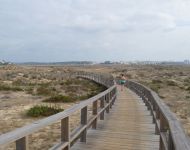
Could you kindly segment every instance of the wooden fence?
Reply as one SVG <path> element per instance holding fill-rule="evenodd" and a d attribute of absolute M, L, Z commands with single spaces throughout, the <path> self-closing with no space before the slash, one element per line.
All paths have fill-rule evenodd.
<path fill-rule="evenodd" d="M 99 118 L 101 119 L 99 120 L 104 120 L 104 114 L 105 112 L 109 113 L 110 109 L 114 103 L 116 99 L 117 89 L 116 91 L 116 86 L 114 83 L 113 77 L 109 76 L 100 75 L 92 73 L 80 72 L 75 73 L 71 76 L 76 76 L 92 80 L 109 88 L 105 91 L 89 99 L 83 101 L 60 113 L 51 116 L 44 119 L 40 120 L 11 132 L 1 135 L 0 136 L 0 147 L 2 147 L 11 143 L 14 142 L 16 143 L 15 148 L 16 146 L 16 150 L 28 150 L 29 148 L 28 140 L 28 136 L 34 133 L 47 126 L 57 122 L 60 121 L 61 126 L 60 133 L 61 131 L 61 136 L 60 143 L 57 144 L 50 149 L 53 150 L 62 150 L 62 149 L 66 150 L 70 149 L 71 146 L 79 137 L 81 142 L 86 142 L 86 137 L 87 131 L 89 127 L 96 129 L 97 123 Z M 81 121 L 80 126 L 78 126 L 75 130 L 70 133 L 70 128 L 69 124 L 70 120 L 70 116 L 76 112 L 78 111 L 82 112 L 80 113 L 80 123 Z M 88 109 L 87 109 L 89 105 L 92 105 L 92 116 L 88 118 Z"/>
<path fill-rule="evenodd" d="M 141 97 L 148 108 L 151 112 L 151 114 L 153 117 L 153 123 L 155 123 L 155 133 L 160 135 L 160 150 L 190 150 L 190 146 L 189 137 L 186 136 L 181 125 L 177 119 L 174 113 L 171 112 L 168 106 L 166 106 L 162 100 L 161 100 L 157 94 L 150 89 L 138 83 L 131 81 L 127 81 L 126 85 L 138 95 Z"/>

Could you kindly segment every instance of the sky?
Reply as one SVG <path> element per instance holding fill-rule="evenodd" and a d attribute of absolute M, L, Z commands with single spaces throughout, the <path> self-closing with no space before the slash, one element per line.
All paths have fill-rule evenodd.
<path fill-rule="evenodd" d="M 82 60 L 93 61 L 105 61 L 103 60 L 120 61 L 149 60 L 164 60 L 177 61 L 186 59 L 190 59 L 190 0 L 0 0 L 0 60 L 2 59 L 13 62 L 21 62 L 34 61 L 43 62 L 66 61 L 78 61 Z"/>

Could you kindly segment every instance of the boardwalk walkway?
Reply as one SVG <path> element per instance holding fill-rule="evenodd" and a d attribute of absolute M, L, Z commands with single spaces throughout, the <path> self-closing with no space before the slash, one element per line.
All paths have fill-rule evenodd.
<path fill-rule="evenodd" d="M 87 143 L 82 143 L 78 142 L 70 149 L 75 150 L 130 150 L 159 150 L 159 136 L 155 134 L 155 126 L 152 122 L 152 118 L 147 108 L 141 99 L 136 95 L 128 89 L 125 88 L 123 91 L 119 91 L 118 98 L 109 114 L 106 117 L 104 121 L 99 121 L 98 124 L 97 130 L 92 129 L 88 131 L 87 138 Z"/>
<path fill-rule="evenodd" d="M 55 123 L 60 122 L 61 130 L 60 142 L 54 145 L 51 150 L 95 150 L 190 150 L 190 142 L 189 138 L 185 133 L 180 123 L 175 114 L 171 112 L 169 108 L 155 92 L 139 83 L 133 81 L 127 80 L 126 84 L 131 90 L 125 88 L 122 92 L 118 86 L 119 92 L 117 97 L 117 85 L 114 84 L 114 78 L 110 76 L 85 72 L 77 72 L 72 76 L 80 77 L 94 81 L 107 87 L 108 89 L 100 93 L 95 96 L 76 104 L 64 111 L 49 117 L 45 118 L 23 127 L 7 133 L 0 136 L 0 147 L 3 147 L 11 143 L 15 143 L 16 150 L 28 150 L 29 144 L 30 144 L 29 139 L 30 135 L 39 130 Z M 76 112 L 80 112 L 80 123 L 73 132 L 70 129 L 70 119 Z M 91 126 L 97 129 L 89 129 Z M 109 114 L 105 114 L 105 112 L 110 112 Z M 79 137 L 81 142 L 77 141 Z M 132 93 L 133 90 L 136 94 Z M 137 96 L 138 94 L 142 99 Z"/>

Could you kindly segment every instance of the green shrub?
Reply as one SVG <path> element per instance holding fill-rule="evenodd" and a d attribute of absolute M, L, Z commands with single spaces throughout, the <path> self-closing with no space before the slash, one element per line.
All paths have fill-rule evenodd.
<path fill-rule="evenodd" d="M 186 78 L 185 80 L 184 78 L 184 82 L 188 84 L 189 82 L 190 84 L 190 78 Z"/>
<path fill-rule="evenodd" d="M 44 117 L 53 115 L 62 111 L 63 111 L 65 110 L 58 107 L 46 106 L 41 106 L 37 105 L 31 108 L 27 111 L 27 116 L 34 117 L 41 117 L 45 116 Z"/>
<path fill-rule="evenodd" d="M 37 91 L 37 95 L 49 95 L 50 91 L 47 87 L 40 86 L 39 88 L 38 86 L 36 93 Z"/>
<path fill-rule="evenodd" d="M 65 81 L 64 84 L 64 85 L 68 85 L 66 86 L 73 84 L 74 80 L 73 82 L 74 78 L 73 80 L 69 79 Z"/>
<path fill-rule="evenodd" d="M 0 85 L 0 91 L 23 91 L 23 89 L 19 87 L 13 86 L 4 85 Z"/>
<path fill-rule="evenodd" d="M 37 76 L 33 75 L 32 74 L 31 79 L 37 79 Z"/>
<path fill-rule="evenodd" d="M 175 82 L 171 80 L 167 80 L 166 83 L 168 86 L 177 86 L 176 82 Z"/>
<path fill-rule="evenodd" d="M 158 84 L 162 83 L 162 81 L 158 79 L 153 79 L 152 82 L 154 84 Z"/>
<path fill-rule="evenodd" d="M 27 87 L 26 90 L 27 94 L 33 94 L 34 89 L 32 88 L 34 87 L 29 86 L 31 87 Z"/>
<path fill-rule="evenodd" d="M 83 79 L 78 78 L 74 79 L 73 78 L 71 79 L 66 79 L 68 80 L 58 82 L 59 85 L 61 85 L 61 89 L 63 89 L 66 94 L 64 95 L 59 94 L 58 91 L 56 94 L 56 91 L 51 94 L 52 95 L 48 94 L 48 93 L 53 91 L 54 90 L 49 91 L 46 86 L 40 87 L 43 89 L 37 89 L 42 92 L 40 92 L 41 93 L 47 93 L 45 94 L 43 95 L 47 95 L 51 96 L 51 97 L 44 100 L 44 102 L 54 102 L 52 103 L 61 102 L 73 102 L 90 98 L 107 89 L 107 88 L 101 85 L 91 81 Z M 80 91 L 85 91 L 84 94 L 79 96 L 77 93 Z M 39 91 L 38 93 L 39 95 Z"/>
<path fill-rule="evenodd" d="M 56 94 L 57 92 L 55 88 L 53 87 L 49 87 L 45 85 L 41 85 L 41 86 L 37 88 L 36 93 L 38 95 L 44 95 L 44 96 Z"/>
<path fill-rule="evenodd" d="M 100 93 L 101 92 L 103 91 L 91 91 L 91 92 L 86 94 L 86 95 L 77 96 L 77 100 L 81 100 L 79 101 L 83 100 L 88 99 Z"/>
<path fill-rule="evenodd" d="M 44 102 L 55 102 L 53 103 L 60 102 L 64 102 L 69 103 L 67 102 L 72 102 L 76 101 L 76 99 L 70 96 L 60 95 L 54 95 L 56 96 L 51 96 L 51 97 L 44 100 Z"/>
<path fill-rule="evenodd" d="M 150 84 L 152 85 L 149 85 L 151 89 L 157 93 L 158 93 L 160 88 L 161 88 L 160 85 L 156 85 Z"/>
<path fill-rule="evenodd" d="M 24 80 L 18 79 L 14 81 L 13 80 L 13 85 L 20 86 L 25 86 L 29 84 Z"/>
<path fill-rule="evenodd" d="M 185 89 L 188 91 L 190 91 L 190 86 Z"/>
<path fill-rule="evenodd" d="M 78 96 L 77 99 L 77 100 L 81 100 L 79 101 L 84 100 L 85 100 L 90 98 L 98 94 L 99 93 L 95 93 L 91 92 L 93 93 L 89 93 L 85 95 Z"/>
<path fill-rule="evenodd" d="M 24 78 L 28 78 L 30 76 L 28 74 L 24 74 L 23 76 Z"/>

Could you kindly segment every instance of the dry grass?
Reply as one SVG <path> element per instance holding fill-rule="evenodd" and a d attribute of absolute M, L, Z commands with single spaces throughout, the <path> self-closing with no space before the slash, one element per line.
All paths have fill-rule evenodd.
<path fill-rule="evenodd" d="M 16 66 L 2 67 L 0 69 L 0 83 L 10 86 L 12 85 L 23 89 L 25 91 L 0 91 L 0 132 L 3 133 L 32 122 L 42 118 L 28 118 L 25 114 L 28 109 L 38 104 L 42 104 L 42 101 L 55 95 L 61 94 L 65 96 L 72 96 L 73 92 L 77 94 L 73 97 L 77 99 L 77 101 L 73 103 L 56 103 L 64 109 L 70 108 L 73 104 L 78 103 L 78 100 L 85 99 L 105 89 L 96 85 L 93 87 L 94 83 L 81 79 L 71 80 L 68 77 L 64 76 L 65 73 L 80 70 L 91 72 L 110 73 L 117 77 L 121 72 L 129 78 L 137 81 L 155 90 L 164 101 L 177 116 L 184 126 L 186 132 L 190 135 L 190 67 L 166 66 L 154 66 L 146 65 L 142 66 L 136 65 L 91 65 L 93 66 L 69 67 L 20 67 Z M 30 142 L 35 142 L 36 144 L 30 146 L 35 149 L 39 149 L 40 145 L 46 149 L 60 138 L 60 124 L 58 123 L 41 130 L 33 135 L 32 134 Z M 72 130 L 80 120 L 79 113 L 77 113 L 71 118 Z M 40 92 L 38 92 L 38 88 L 45 88 Z M 45 141 L 50 141 L 47 146 Z"/>
<path fill-rule="evenodd" d="M 37 67 L 15 66 L 5 66 L 0 68 L 0 134 L 2 134 L 15 129 L 31 123 L 37 120 L 44 118 L 42 114 L 34 117 L 28 117 L 27 112 L 32 108 L 36 108 L 36 106 L 58 106 L 62 109 L 67 109 L 80 101 L 88 98 L 95 95 L 101 91 L 105 90 L 105 88 L 91 81 L 79 78 L 70 78 L 66 73 L 72 73 L 76 69 L 65 67 Z M 30 136 L 30 142 L 36 142 L 30 145 L 31 149 L 41 149 L 40 146 L 46 149 L 50 146 L 55 142 L 59 140 L 60 128 L 60 122 L 39 131 Z M 79 118 L 80 113 L 79 112 L 71 117 L 71 129 L 74 129 L 75 125 L 79 122 L 80 116 Z M 45 109 L 38 108 L 34 110 L 38 112 Z M 43 101 L 51 98 L 52 101 L 44 102 Z M 55 103 L 54 99 L 60 100 Z M 67 98 L 67 103 L 65 103 L 65 98 Z M 14 145 L 9 147 L 12 149 Z M 10 148 L 4 148 L 5 150 Z"/>

